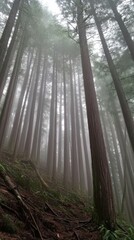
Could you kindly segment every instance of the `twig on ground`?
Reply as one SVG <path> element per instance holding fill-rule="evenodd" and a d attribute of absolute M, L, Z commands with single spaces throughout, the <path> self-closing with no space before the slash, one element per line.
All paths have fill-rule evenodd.
<path fill-rule="evenodd" d="M 74 231 L 74 234 L 77 240 L 79 240 L 79 237 L 76 231 Z"/>
<path fill-rule="evenodd" d="M 53 214 L 58 217 L 58 215 L 46 201 L 45 203 L 46 205 Z"/>
<path fill-rule="evenodd" d="M 13 209 L 6 205 L 1 202 L 0 203 L 1 207 L 4 208 L 13 213 L 20 219 L 20 217 L 18 213 Z"/>
<path fill-rule="evenodd" d="M 43 238 L 38 226 L 35 220 L 35 219 L 32 214 L 30 210 L 23 200 L 18 190 L 14 184 L 11 180 L 9 176 L 6 173 L 5 169 L 2 167 L 1 166 L 0 173 L 1 177 L 2 177 L 7 185 L 10 189 L 13 194 L 14 194 L 18 201 L 20 205 L 24 212 L 25 212 L 29 215 L 30 215 L 31 218 L 36 228 L 41 240 L 43 240 Z"/>

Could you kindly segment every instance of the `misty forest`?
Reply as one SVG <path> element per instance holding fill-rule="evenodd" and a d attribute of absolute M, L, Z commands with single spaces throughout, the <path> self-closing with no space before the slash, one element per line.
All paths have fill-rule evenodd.
<path fill-rule="evenodd" d="M 46 1 L 32 0 L 0 0 L 0 7 L 0 240 L 60 239 L 81 240 L 112 240 L 116 239 L 127 240 L 134 240 L 134 81 L 134 0 L 56 0 L 61 14 L 52 14 L 48 7 L 42 4 Z"/>

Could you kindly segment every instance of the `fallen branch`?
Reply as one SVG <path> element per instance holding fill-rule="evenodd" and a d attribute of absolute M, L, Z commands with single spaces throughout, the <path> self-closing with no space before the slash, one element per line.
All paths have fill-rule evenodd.
<path fill-rule="evenodd" d="M 5 209 L 6 209 L 14 214 L 20 219 L 19 214 L 13 209 L 6 205 L 1 202 L 0 201 L 0 206 Z"/>
<path fill-rule="evenodd" d="M 11 180 L 10 178 L 6 173 L 5 169 L 1 164 L 0 167 L 0 174 L 1 176 L 4 180 L 7 185 L 10 189 L 13 194 L 14 194 L 23 210 L 29 214 L 36 228 L 41 240 L 43 240 L 43 238 L 38 226 L 36 222 L 34 217 L 33 216 L 31 212 L 23 200 L 17 189 L 15 185 Z"/>
<path fill-rule="evenodd" d="M 76 231 L 74 231 L 74 234 L 77 240 L 79 240 L 79 237 Z"/>
<path fill-rule="evenodd" d="M 49 204 L 45 202 L 45 203 L 48 208 L 54 215 L 58 217 L 58 215 L 52 208 Z"/>
<path fill-rule="evenodd" d="M 79 223 L 83 223 L 87 224 L 91 222 L 92 220 L 92 218 L 90 218 L 88 219 L 79 221 Z"/>

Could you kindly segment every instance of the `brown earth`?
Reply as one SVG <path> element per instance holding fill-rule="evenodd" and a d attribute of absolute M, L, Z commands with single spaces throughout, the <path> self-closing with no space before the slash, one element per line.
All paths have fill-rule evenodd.
<path fill-rule="evenodd" d="M 6 170 L 8 175 L 19 193 L 23 201 L 26 206 L 26 208 L 22 206 L 16 197 L 13 190 L 6 184 L 2 176 L 0 178 L 0 240 L 33 240 L 37 239 L 58 240 L 100 240 L 100 234 L 97 226 L 93 220 L 90 213 L 86 209 L 84 201 L 80 199 L 70 195 L 68 198 L 60 193 L 60 194 L 53 190 L 43 191 L 41 185 L 36 191 L 32 189 L 30 185 L 29 180 L 31 178 L 37 178 L 35 174 L 31 169 L 24 165 L 20 170 L 20 165 L 13 169 L 14 164 L 10 162 L 10 163 L 5 165 L 5 160 L 4 163 L 4 168 L 6 165 Z M 20 172 L 20 177 L 23 178 L 23 181 L 19 179 L 18 174 L 19 170 Z M 36 186 L 38 180 L 36 179 Z M 3 162 L 0 162 L 1 163 L 3 166 Z"/>

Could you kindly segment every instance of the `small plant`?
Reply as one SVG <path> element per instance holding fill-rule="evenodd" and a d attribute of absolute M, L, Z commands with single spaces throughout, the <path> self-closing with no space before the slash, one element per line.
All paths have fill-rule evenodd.
<path fill-rule="evenodd" d="M 101 225 L 100 228 L 99 227 L 102 237 L 103 240 L 113 240 L 118 239 L 118 237 L 116 233 L 108 229 L 103 225 Z"/>
<path fill-rule="evenodd" d="M 123 225 L 124 229 L 123 228 L 119 229 L 117 229 L 114 231 L 112 231 L 108 229 L 103 225 L 101 225 L 100 229 L 99 227 L 102 236 L 102 240 L 114 240 L 118 239 L 119 240 L 134 240 L 134 227 L 132 226 L 124 226 Z"/>
<path fill-rule="evenodd" d="M 4 174 L 5 173 L 5 169 L 3 165 L 1 163 L 0 166 L 0 173 Z"/>

